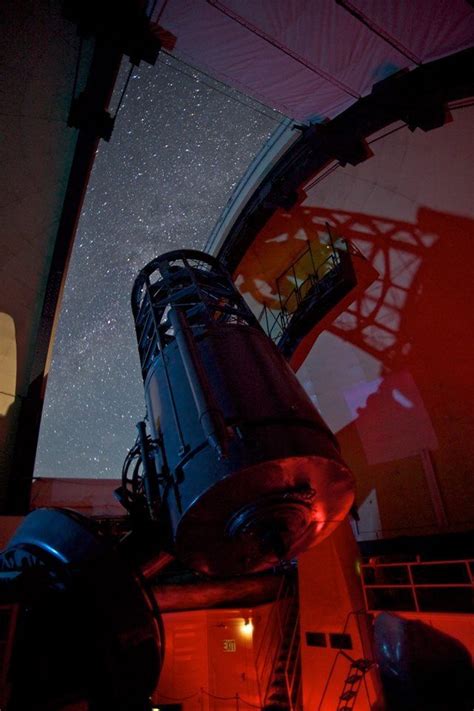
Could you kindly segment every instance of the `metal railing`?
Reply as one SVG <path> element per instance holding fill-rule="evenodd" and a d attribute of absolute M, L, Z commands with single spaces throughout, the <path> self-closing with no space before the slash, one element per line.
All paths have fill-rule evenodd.
<path fill-rule="evenodd" d="M 329 225 L 327 225 L 329 240 L 327 247 L 331 250 L 322 261 L 317 261 L 311 242 L 308 246 L 288 268 L 276 278 L 275 283 L 279 306 L 275 309 L 264 304 L 257 320 L 271 339 L 275 342 L 279 340 L 287 328 L 291 319 L 301 306 L 307 301 L 319 298 L 330 292 L 341 273 L 344 255 L 356 254 L 361 256 L 356 247 L 344 239 L 337 239 L 337 247 L 333 240 Z"/>
<path fill-rule="evenodd" d="M 300 649 L 301 645 L 300 636 L 300 615 L 298 610 L 291 636 L 284 673 L 287 692 L 291 711 L 299 711 L 302 707 L 301 661 L 301 656 Z"/>
<path fill-rule="evenodd" d="M 283 576 L 277 596 L 271 610 L 263 632 L 261 641 L 255 659 L 257 682 L 261 704 L 265 705 L 280 657 L 282 653 L 286 636 L 290 636 L 290 648 L 294 643 L 296 626 L 289 628 L 289 624 L 294 607 L 297 602 L 294 579 Z M 290 664 L 289 652 L 284 665 L 287 688 L 293 689 L 296 677 L 296 672 Z M 294 711 L 294 707 L 290 707 L 289 711 Z M 299 657 L 299 647 L 296 653 Z"/>
<path fill-rule="evenodd" d="M 363 592 L 367 610 L 376 612 L 382 610 L 424 612 L 453 612 L 470 613 L 474 612 L 474 559 L 463 559 L 459 560 L 423 561 L 380 563 L 376 562 L 361 565 Z"/>
<path fill-rule="evenodd" d="M 339 678 L 337 674 L 338 667 L 342 663 L 348 663 L 347 672 L 357 660 L 347 653 L 345 650 L 339 649 L 336 654 L 333 663 L 329 672 L 325 686 L 319 703 L 317 711 L 321 711 L 323 704 L 331 686 L 331 683 L 334 677 Z M 368 615 L 367 610 L 353 610 L 347 614 L 343 629 L 342 634 L 347 634 L 350 623 L 355 620 L 357 627 L 357 631 L 359 639 L 363 639 L 360 621 L 361 618 L 367 619 Z M 366 673 L 364 673 L 362 679 L 366 699 L 370 708 L 373 708 L 374 700 L 371 696 L 367 682 Z M 371 662 L 367 669 L 367 673 L 375 672 L 378 673 L 376 665 Z"/>
<path fill-rule="evenodd" d="M 217 695 L 201 687 L 199 690 L 185 696 L 170 696 L 159 692 L 155 695 L 160 701 L 152 703 L 152 709 L 159 709 L 161 704 L 185 704 L 188 702 L 192 703 L 192 708 L 207 709 L 211 707 L 220 711 L 243 711 L 246 709 L 253 709 L 262 710 L 261 705 L 249 700 L 237 692 L 230 696 L 225 696 Z"/>

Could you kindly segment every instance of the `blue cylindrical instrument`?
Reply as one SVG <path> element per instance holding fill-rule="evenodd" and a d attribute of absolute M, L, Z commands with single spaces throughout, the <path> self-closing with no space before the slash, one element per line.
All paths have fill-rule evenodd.
<path fill-rule="evenodd" d="M 169 516 L 176 555 L 189 566 L 210 574 L 223 575 L 263 570 L 285 559 L 291 559 L 327 535 L 345 517 L 354 499 L 353 477 L 341 459 L 338 444 L 276 346 L 266 336 L 225 270 L 213 257 L 196 251 L 180 250 L 156 258 L 141 271 L 133 287 L 132 304 L 145 389 L 148 425 L 154 446 L 156 468 L 154 485 L 146 484 L 145 489 L 152 490 Z"/>

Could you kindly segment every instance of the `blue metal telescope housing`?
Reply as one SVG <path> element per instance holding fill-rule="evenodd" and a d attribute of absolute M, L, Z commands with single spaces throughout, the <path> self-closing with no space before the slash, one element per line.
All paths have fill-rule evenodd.
<path fill-rule="evenodd" d="M 338 445 L 280 352 L 263 331 L 224 268 L 210 255 L 190 250 L 179 250 L 157 257 L 140 272 L 132 290 L 132 305 L 144 383 L 149 437 L 142 426 L 138 427 L 144 467 L 125 486 L 129 504 L 146 510 L 151 518 L 167 515 L 171 529 L 174 553 L 189 566 L 209 574 L 229 575 L 261 570 L 293 557 L 327 535 L 344 518 L 353 501 L 353 478 L 340 456 Z"/>

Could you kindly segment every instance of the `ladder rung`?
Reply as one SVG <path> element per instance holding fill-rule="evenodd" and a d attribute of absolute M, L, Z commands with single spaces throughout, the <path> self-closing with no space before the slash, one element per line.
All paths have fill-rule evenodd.
<path fill-rule="evenodd" d="M 342 700 L 347 701 L 355 697 L 356 696 L 356 692 L 352 690 L 349 690 L 341 695 L 340 698 Z"/>
<path fill-rule="evenodd" d="M 367 659 L 357 659 L 359 660 L 355 660 L 352 664 L 352 667 L 364 672 L 371 668 L 373 665 L 375 663 Z"/>
<path fill-rule="evenodd" d="M 363 678 L 361 674 L 353 674 L 349 676 L 348 676 L 346 680 L 346 683 L 349 684 L 354 684 Z"/>

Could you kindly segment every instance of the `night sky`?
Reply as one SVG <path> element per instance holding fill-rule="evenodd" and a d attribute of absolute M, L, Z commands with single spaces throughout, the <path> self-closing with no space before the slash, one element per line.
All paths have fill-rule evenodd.
<path fill-rule="evenodd" d="M 83 208 L 68 275 L 49 378 L 35 471 L 35 476 L 119 477 L 125 454 L 136 438 L 135 424 L 145 413 L 143 390 L 130 303 L 131 286 L 139 270 L 156 255 L 178 247 L 202 248 L 235 184 L 280 120 L 280 115 L 170 57 L 162 56 L 154 68 L 144 65 L 133 71 L 110 144 L 101 142 Z M 130 66 L 125 63 L 116 86 L 115 107 L 123 88 Z"/>

